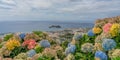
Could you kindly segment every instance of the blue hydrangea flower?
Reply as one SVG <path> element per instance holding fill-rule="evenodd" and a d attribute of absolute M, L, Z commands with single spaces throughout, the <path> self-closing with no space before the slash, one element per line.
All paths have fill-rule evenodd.
<path fill-rule="evenodd" d="M 76 47 L 75 45 L 73 45 L 69 46 L 67 49 L 66 47 L 65 54 L 66 55 L 67 55 L 71 53 L 75 53 Z"/>
<path fill-rule="evenodd" d="M 18 36 L 22 39 L 25 39 L 23 38 L 27 35 L 24 33 L 22 33 Z"/>
<path fill-rule="evenodd" d="M 76 33 L 73 37 L 73 39 L 78 40 L 81 38 L 82 38 L 82 34 L 78 33 Z"/>
<path fill-rule="evenodd" d="M 69 47 L 73 44 L 70 43 L 69 42 L 67 47 Z"/>
<path fill-rule="evenodd" d="M 87 33 L 88 37 L 89 35 L 90 37 L 95 35 L 92 30 L 89 30 Z"/>
<path fill-rule="evenodd" d="M 36 54 L 35 50 L 31 49 L 33 50 L 29 50 L 27 53 L 28 57 L 32 57 Z"/>
<path fill-rule="evenodd" d="M 70 43 L 69 42 L 67 47 L 76 46 L 74 45 Z"/>
<path fill-rule="evenodd" d="M 106 51 L 108 51 L 116 47 L 116 42 L 112 39 L 104 39 L 102 44 L 102 48 Z"/>
<path fill-rule="evenodd" d="M 107 56 L 104 52 L 100 51 L 96 51 L 95 56 L 95 58 L 99 58 L 101 60 L 107 60 Z"/>
<path fill-rule="evenodd" d="M 50 44 L 48 40 L 41 40 L 40 42 L 40 46 L 45 48 L 50 47 Z"/>

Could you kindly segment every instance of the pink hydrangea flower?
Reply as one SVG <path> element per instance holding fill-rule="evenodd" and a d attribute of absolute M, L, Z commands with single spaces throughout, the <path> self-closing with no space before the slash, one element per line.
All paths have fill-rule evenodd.
<path fill-rule="evenodd" d="M 103 30 L 105 33 L 109 32 L 110 29 L 112 25 L 111 23 L 108 23 L 103 26 Z"/>
<path fill-rule="evenodd" d="M 33 49 L 36 45 L 36 41 L 33 39 L 29 39 L 31 40 L 25 40 L 22 45 L 23 46 L 27 46 L 28 49 Z"/>

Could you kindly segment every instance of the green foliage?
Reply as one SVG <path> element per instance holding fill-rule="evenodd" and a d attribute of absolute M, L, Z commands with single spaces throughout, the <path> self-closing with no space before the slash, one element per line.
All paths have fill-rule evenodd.
<path fill-rule="evenodd" d="M 69 40 L 65 40 L 61 45 L 64 51 L 67 46 L 69 42 L 67 41 Z"/>
<path fill-rule="evenodd" d="M 80 52 L 81 48 L 81 45 L 85 43 L 94 43 L 95 37 L 97 36 L 90 37 L 85 34 L 84 34 L 82 38 L 77 42 L 76 47 L 77 47 L 76 52 Z"/>
<path fill-rule="evenodd" d="M 4 41 L 6 41 L 10 39 L 12 36 L 13 38 L 13 34 L 9 34 L 5 36 L 4 37 Z"/>
<path fill-rule="evenodd" d="M 43 32 L 41 31 L 34 31 L 32 32 L 39 36 L 42 36 Z"/>
<path fill-rule="evenodd" d="M 81 45 L 88 42 L 90 43 L 94 43 L 95 36 L 91 37 L 90 37 L 85 34 L 84 36 L 83 34 L 83 36 L 78 42 L 76 45 L 76 53 L 74 55 L 76 60 L 94 60 L 94 53 L 83 53 L 81 50 Z"/>
<path fill-rule="evenodd" d="M 42 52 L 44 48 L 39 46 L 35 48 L 36 53 L 41 53 Z"/>
<path fill-rule="evenodd" d="M 76 52 L 80 52 L 81 50 L 81 44 L 77 43 L 76 46 Z"/>
<path fill-rule="evenodd" d="M 83 53 L 81 50 L 81 45 L 83 44 L 76 44 L 77 50 L 76 48 L 76 53 L 74 55 L 76 60 L 94 60 L 94 53 Z M 86 57 L 87 57 L 87 58 L 86 59 Z"/>
<path fill-rule="evenodd" d="M 55 58 L 50 58 L 45 56 L 41 56 L 37 59 L 40 60 L 55 60 Z"/>
<path fill-rule="evenodd" d="M 46 38 L 47 34 L 43 33 L 45 32 L 39 31 L 33 31 L 33 33 L 44 39 Z"/>
<path fill-rule="evenodd" d="M 46 57 L 39 57 L 38 60 L 48 60 L 46 59 L 51 60 Z"/>
<path fill-rule="evenodd" d="M 84 34 L 82 38 L 81 37 L 80 42 L 85 43 L 89 42 L 90 43 L 94 43 L 95 37 L 97 36 L 89 37 L 88 35 Z"/>
<path fill-rule="evenodd" d="M 120 48 L 120 33 L 118 36 L 113 38 L 117 43 L 117 47 L 115 48 Z"/>
<path fill-rule="evenodd" d="M 86 53 L 80 52 L 76 52 L 75 55 L 74 55 L 76 60 L 81 60 L 79 59 L 86 60 L 94 60 L 94 54 L 92 53 Z"/>
<path fill-rule="evenodd" d="M 64 60 L 65 56 L 63 53 L 63 51 L 59 50 L 58 52 L 57 50 L 57 55 L 59 59 Z"/>
<path fill-rule="evenodd" d="M 0 44 L 0 47 L 1 49 L 3 45 Z"/>
<path fill-rule="evenodd" d="M 54 41 L 51 41 L 50 44 L 53 45 L 58 44 Z"/>
<path fill-rule="evenodd" d="M 10 58 L 14 58 L 16 56 L 20 53 L 23 52 L 27 52 L 28 51 L 27 48 L 20 46 L 21 47 L 17 47 L 13 50 L 12 51 L 10 55 Z"/>
<path fill-rule="evenodd" d="M 120 60 L 120 57 L 115 57 L 117 58 L 113 58 L 110 60 Z"/>

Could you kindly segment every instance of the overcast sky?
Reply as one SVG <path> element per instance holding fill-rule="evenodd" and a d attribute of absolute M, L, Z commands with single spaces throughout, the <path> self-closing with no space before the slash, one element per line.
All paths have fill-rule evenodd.
<path fill-rule="evenodd" d="M 113 16 L 117 16 L 120 15 L 120 0 L 0 0 L 0 21 L 13 21 L 24 20 L 22 21 L 28 20 L 33 21 L 31 20 L 45 21 L 43 20 L 52 21 L 94 21 L 95 19 L 109 17 Z"/>

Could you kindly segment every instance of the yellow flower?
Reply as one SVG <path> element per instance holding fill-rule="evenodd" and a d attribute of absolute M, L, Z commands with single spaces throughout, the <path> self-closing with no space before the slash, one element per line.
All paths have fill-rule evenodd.
<path fill-rule="evenodd" d="M 102 31 L 102 29 L 98 27 L 94 27 L 93 30 L 94 33 L 97 34 L 101 33 Z"/>
<path fill-rule="evenodd" d="M 17 40 L 13 39 L 9 39 L 6 43 L 5 46 L 6 46 L 8 50 L 12 50 L 16 47 L 19 47 L 20 46 L 20 42 Z"/>
<path fill-rule="evenodd" d="M 110 32 L 109 32 L 113 38 L 114 37 L 117 36 L 119 32 L 120 28 L 120 24 L 116 23 L 115 24 L 114 23 L 110 29 Z"/>
<path fill-rule="evenodd" d="M 13 50 L 14 48 L 15 47 L 11 45 L 13 44 L 8 44 L 10 43 L 6 44 L 7 49 L 9 50 Z"/>

